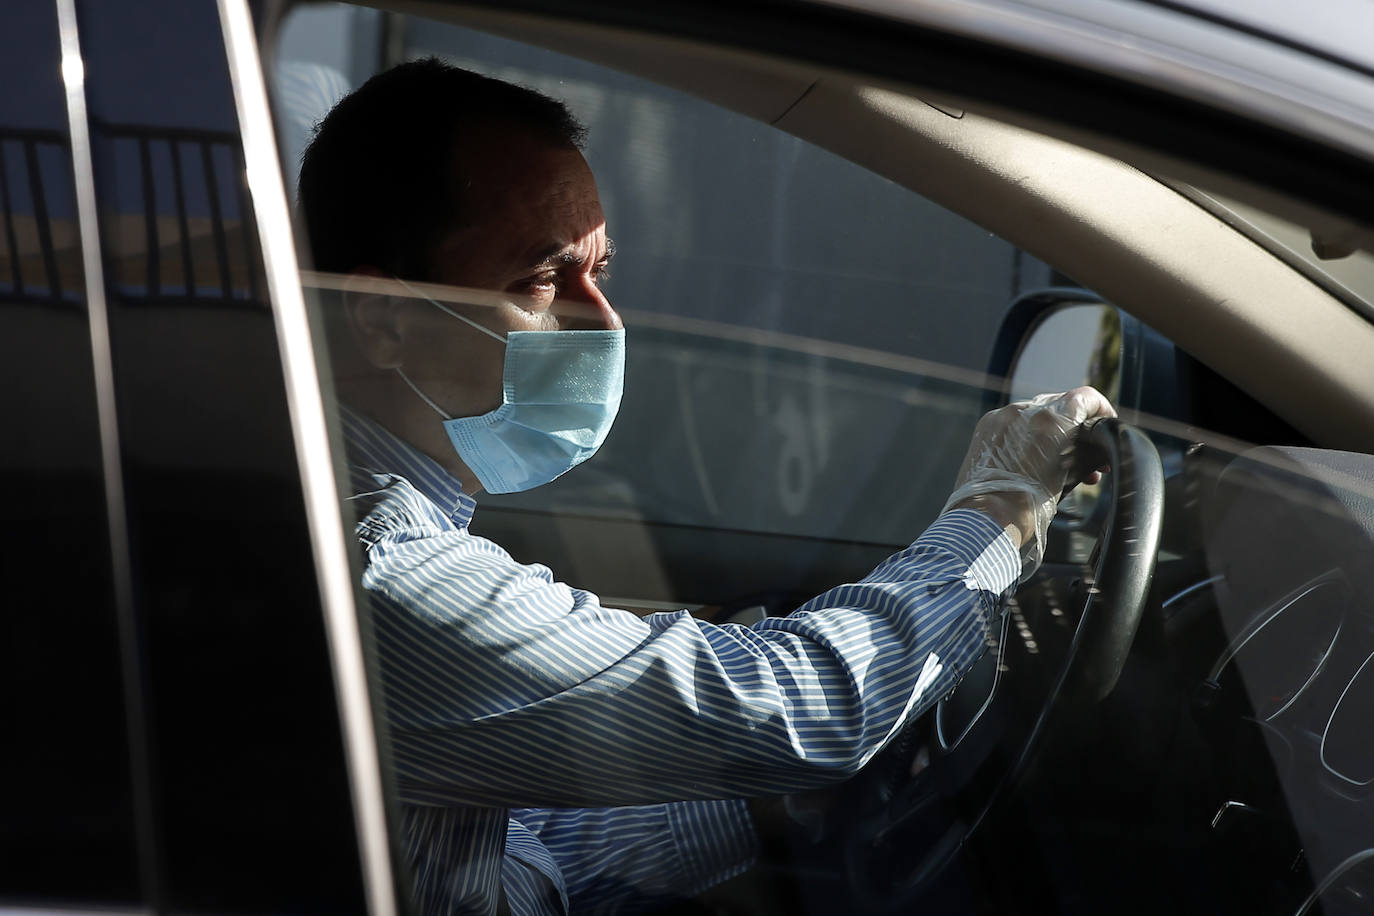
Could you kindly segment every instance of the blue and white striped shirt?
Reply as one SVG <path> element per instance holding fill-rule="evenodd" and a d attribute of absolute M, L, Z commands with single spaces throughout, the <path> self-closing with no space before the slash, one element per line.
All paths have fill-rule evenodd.
<path fill-rule="evenodd" d="M 769 618 L 751 627 L 708 624 L 683 611 L 642 617 L 601 606 L 596 596 L 556 581 L 546 566 L 518 564 L 503 548 L 467 530 L 476 503 L 441 466 L 347 408 L 341 415 L 351 463 L 357 535 L 366 557 L 362 583 L 371 599 L 382 689 L 402 813 L 402 842 L 413 869 L 415 904 L 424 913 L 497 913 L 503 894 L 514 914 L 625 909 L 660 896 L 694 894 L 749 867 L 758 845 L 743 797 L 779 794 L 823 785 L 853 774 L 905 723 L 947 692 L 984 649 L 990 623 L 1021 572 L 1019 554 L 998 525 L 981 513 L 964 510 L 944 514 L 919 539 L 858 582 L 829 590 L 785 618 Z"/>

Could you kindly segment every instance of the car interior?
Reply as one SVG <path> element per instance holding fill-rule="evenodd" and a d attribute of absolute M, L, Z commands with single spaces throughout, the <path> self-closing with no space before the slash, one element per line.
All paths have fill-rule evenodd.
<path fill-rule="evenodd" d="M 1374 234 L 1297 179 L 1258 181 L 1273 149 L 1245 158 L 1223 117 L 1210 122 L 1189 108 L 1146 110 L 1155 99 L 1051 69 L 1008 89 L 1017 61 L 950 40 L 923 39 L 908 59 L 896 34 L 859 59 L 842 27 L 824 48 L 787 33 L 750 44 L 715 39 L 708 25 L 666 33 L 661 25 L 433 2 L 396 2 L 378 10 L 380 53 L 419 53 L 403 31 L 419 20 L 585 61 L 714 106 L 852 163 L 998 237 L 1044 271 L 1008 290 L 970 357 L 945 363 L 893 345 L 858 345 L 790 324 L 783 301 L 772 324 L 617 303 L 659 366 L 628 418 L 648 431 L 608 447 L 607 463 L 548 495 L 485 500 L 473 529 L 615 604 L 644 613 L 686 606 L 720 623 L 785 612 L 816 590 L 861 575 L 932 519 L 977 414 L 1023 394 L 1017 377 L 1066 387 L 1091 381 L 1114 394 L 1122 420 L 1091 444 L 1113 471 L 1098 491 L 1078 493 L 1055 524 L 1044 569 L 1018 592 L 987 655 L 956 690 L 848 784 L 784 801 L 806 830 L 771 836 L 758 868 L 690 905 L 704 912 L 906 912 L 923 905 L 972 912 L 1235 912 L 1284 914 L 1368 912 L 1374 888 L 1374 748 L 1367 729 L 1374 701 L 1374 460 L 1374 392 L 1367 367 L 1374 348 Z M 816 507 L 781 484 L 779 515 L 752 509 L 777 467 L 801 480 L 825 463 L 814 450 L 787 457 L 793 427 L 821 443 L 852 435 L 856 451 L 829 455 L 854 469 L 842 507 Z M 623 471 L 671 426 L 695 459 L 675 480 L 694 480 L 705 508 L 659 502 L 649 485 Z M 928 441 L 898 413 L 815 432 L 820 403 L 872 398 L 874 391 L 949 428 Z M 317 8 L 283 6 L 259 24 L 267 76 L 298 60 L 288 38 L 293 18 Z M 742 393 L 758 380 L 798 418 L 776 438 Z M 932 467 L 897 472 L 906 450 L 926 449 Z M 671 213 L 677 188 L 640 187 Z M 1039 345 L 1064 338 L 1073 311 L 1079 350 Z M 721 402 L 746 414 L 728 423 L 700 403 Z M 958 323 L 927 302 L 912 320 Z M 509 61 L 454 57 L 500 76 Z M 1119 122 L 1091 117 L 1116 99 Z M 306 288 L 328 288 L 331 279 L 306 273 Z"/>

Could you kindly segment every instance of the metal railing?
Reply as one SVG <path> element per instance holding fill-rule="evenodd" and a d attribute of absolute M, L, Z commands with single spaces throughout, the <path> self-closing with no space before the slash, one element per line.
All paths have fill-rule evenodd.
<path fill-rule="evenodd" d="M 103 253 L 109 294 L 123 301 L 144 304 L 228 304 L 263 307 L 264 286 L 239 137 L 235 132 L 184 129 L 92 122 Z M 0 300 L 10 303 L 79 304 L 85 296 L 67 138 L 62 131 L 0 128 Z"/>
<path fill-rule="evenodd" d="M 0 273 L 0 283 L 9 282 L 5 299 L 41 302 L 64 301 L 64 289 L 49 207 L 50 189 L 44 178 L 42 166 L 45 151 L 61 155 L 67 164 L 66 175 L 70 175 L 70 150 L 66 134 L 61 131 L 8 129 L 0 132 L 0 208 L 2 212 L 7 270 Z M 80 290 L 80 260 L 76 257 L 71 266 L 71 277 Z M 36 242 L 37 260 L 21 247 L 21 242 Z M 26 192 L 28 208 L 15 200 L 21 190 Z M 12 166 L 17 158 L 22 175 L 16 175 Z"/>

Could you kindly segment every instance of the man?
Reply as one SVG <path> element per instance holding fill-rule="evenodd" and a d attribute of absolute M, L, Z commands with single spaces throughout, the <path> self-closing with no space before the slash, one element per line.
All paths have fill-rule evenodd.
<path fill-rule="evenodd" d="M 592 174 L 577 148 L 582 131 L 560 103 L 429 59 L 382 73 L 339 104 L 321 126 L 303 161 L 299 194 L 315 268 L 357 278 L 327 318 L 362 545 L 402 814 L 402 842 L 414 869 L 416 903 L 424 912 L 556 912 L 569 908 L 623 909 L 701 890 L 748 867 L 758 843 L 745 799 L 832 783 L 853 773 L 910 719 L 936 702 L 982 652 L 990 622 L 1018 578 L 1037 564 L 1046 525 L 1068 480 L 1064 455 L 1077 425 L 1113 411 L 1091 388 L 990 414 L 981 422 L 947 510 L 921 538 L 862 580 L 819 595 L 788 618 L 771 618 L 751 628 L 709 625 L 685 613 L 638 616 L 601 607 L 596 596 L 555 581 L 546 567 L 519 565 L 499 546 L 468 532 L 477 491 L 520 491 L 546 482 L 589 456 L 604 437 L 619 401 L 625 331 L 597 282 L 612 254 Z"/>

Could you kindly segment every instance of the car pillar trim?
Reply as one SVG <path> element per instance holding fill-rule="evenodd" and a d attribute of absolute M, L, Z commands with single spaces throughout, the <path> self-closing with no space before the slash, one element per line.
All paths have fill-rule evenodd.
<path fill-rule="evenodd" d="M 63 89 L 66 105 L 94 382 L 107 522 L 111 556 L 111 571 L 119 644 L 122 687 L 125 702 L 139 875 L 145 899 L 158 910 L 160 844 L 154 806 L 143 662 L 134 602 L 132 563 L 130 552 L 111 337 L 102 258 L 92 150 L 85 90 L 85 68 L 81 50 L 75 0 L 56 0 Z"/>
<path fill-rule="evenodd" d="M 341 719 L 368 909 L 372 916 L 395 916 L 397 909 L 387 831 L 381 768 L 342 514 L 339 504 L 326 416 L 299 273 L 286 194 L 278 161 L 269 105 L 251 15 L 245 0 L 217 0 L 243 147 L 247 183 L 257 221 L 269 295 L 277 331 L 295 444 Z"/>

